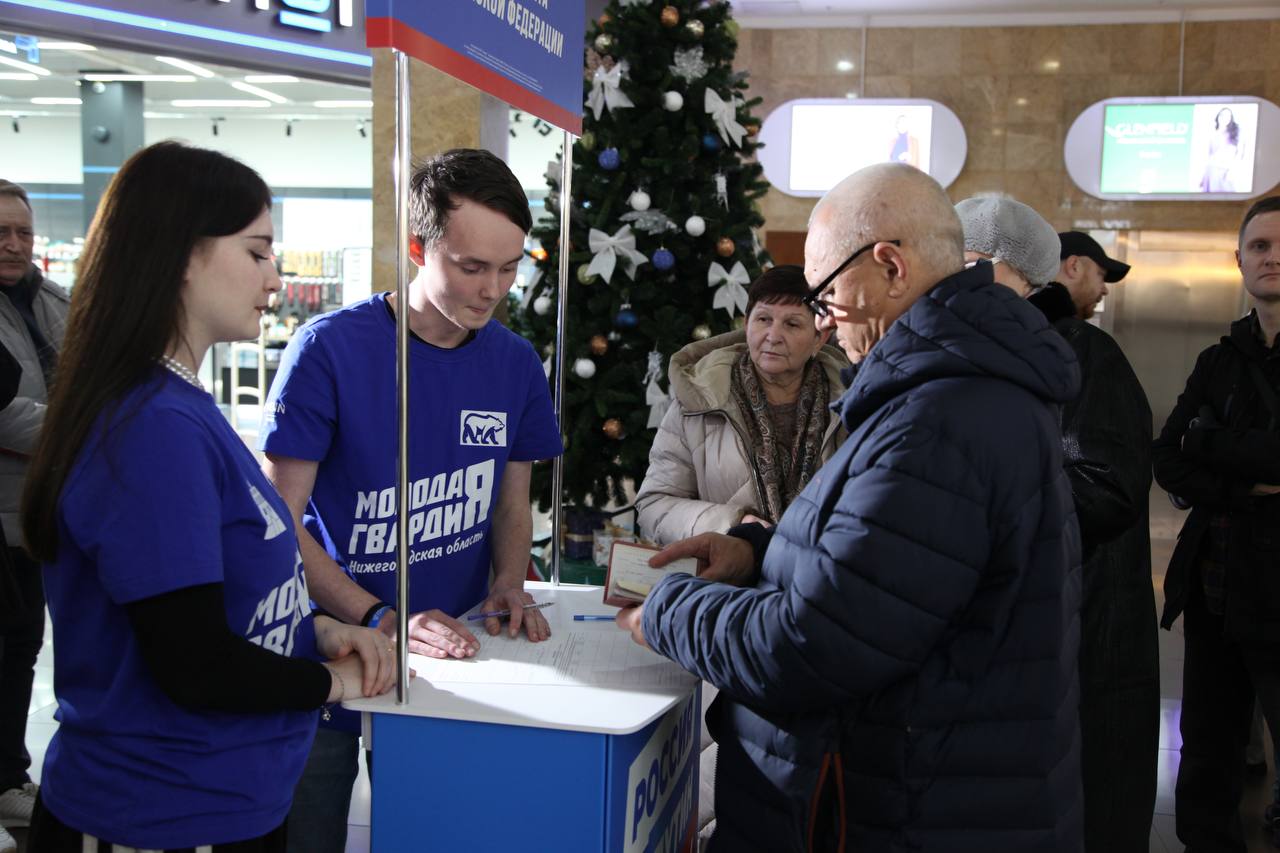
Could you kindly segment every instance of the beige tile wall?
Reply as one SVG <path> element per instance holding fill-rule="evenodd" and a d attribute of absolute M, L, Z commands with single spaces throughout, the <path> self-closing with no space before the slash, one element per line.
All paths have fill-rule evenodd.
<path fill-rule="evenodd" d="M 1147 229 L 1235 229 L 1247 204 L 1232 202 L 1177 203 L 1104 201 L 1084 195 L 1067 176 L 1061 156 L 1065 134 L 1077 115 L 1092 103 L 1111 96 L 1169 96 L 1178 94 L 1179 28 L 1177 24 L 1049 27 L 871 29 L 867 32 L 866 97 L 916 97 L 936 100 L 953 110 L 965 126 L 969 148 L 966 166 L 948 192 L 956 201 L 979 192 L 1004 191 L 1031 205 L 1057 227 L 1121 227 Z M 757 113 L 761 118 L 787 100 L 802 97 L 840 97 L 858 89 L 862 67 L 862 31 L 857 29 L 742 29 L 736 66 L 750 72 L 751 92 L 764 100 Z M 1280 102 L 1280 20 L 1187 23 L 1183 95 L 1253 95 Z M 763 203 L 767 229 L 804 230 L 813 202 L 771 191 Z M 838 59 L 852 60 L 856 68 L 848 74 L 835 71 Z"/>

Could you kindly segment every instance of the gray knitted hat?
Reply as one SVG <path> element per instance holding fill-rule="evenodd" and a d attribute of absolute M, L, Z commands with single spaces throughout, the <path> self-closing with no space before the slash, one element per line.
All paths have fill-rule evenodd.
<path fill-rule="evenodd" d="M 963 225 L 965 250 L 987 254 L 1000 258 L 1020 271 L 1032 285 L 1041 286 L 1054 280 L 1060 267 L 1060 240 L 1054 228 L 1029 206 L 1010 198 L 1002 197 L 976 197 L 961 201 L 955 207 Z"/>

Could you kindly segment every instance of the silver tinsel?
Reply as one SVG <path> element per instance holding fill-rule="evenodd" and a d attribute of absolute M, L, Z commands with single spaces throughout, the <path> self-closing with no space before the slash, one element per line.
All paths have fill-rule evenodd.
<path fill-rule="evenodd" d="M 660 210 L 651 208 L 644 211 L 633 211 L 619 217 L 621 221 L 633 224 L 635 230 L 651 235 L 677 231 L 679 226 Z"/>
<path fill-rule="evenodd" d="M 709 65 L 703 58 L 703 48 L 699 46 L 689 49 L 676 49 L 674 55 L 674 62 L 669 69 L 673 75 L 683 78 L 687 82 L 691 82 L 704 76 L 709 69 Z"/>

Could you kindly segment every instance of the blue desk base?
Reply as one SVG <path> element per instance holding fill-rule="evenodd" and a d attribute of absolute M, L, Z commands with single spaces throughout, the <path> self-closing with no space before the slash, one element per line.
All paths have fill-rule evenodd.
<path fill-rule="evenodd" d="M 536 853 L 624 853 L 643 851 L 693 853 L 696 841 L 700 689 L 664 715 L 631 735 L 616 735 L 378 713 L 371 714 L 373 750 L 371 853 L 480 853 L 511 849 Z"/>

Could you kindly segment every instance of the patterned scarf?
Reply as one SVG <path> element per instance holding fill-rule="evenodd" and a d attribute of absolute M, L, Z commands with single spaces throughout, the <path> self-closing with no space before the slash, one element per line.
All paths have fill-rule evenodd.
<path fill-rule="evenodd" d="M 743 416 L 750 446 L 746 449 L 752 460 L 757 492 L 766 504 L 757 509 L 775 524 L 786 508 L 810 480 L 819 465 L 824 435 L 828 424 L 828 385 L 825 372 L 815 359 L 810 359 L 805 368 L 796 405 L 795 438 L 790 447 L 779 447 L 766 395 L 750 359 L 749 352 L 745 351 L 732 369 L 731 393 Z"/>

